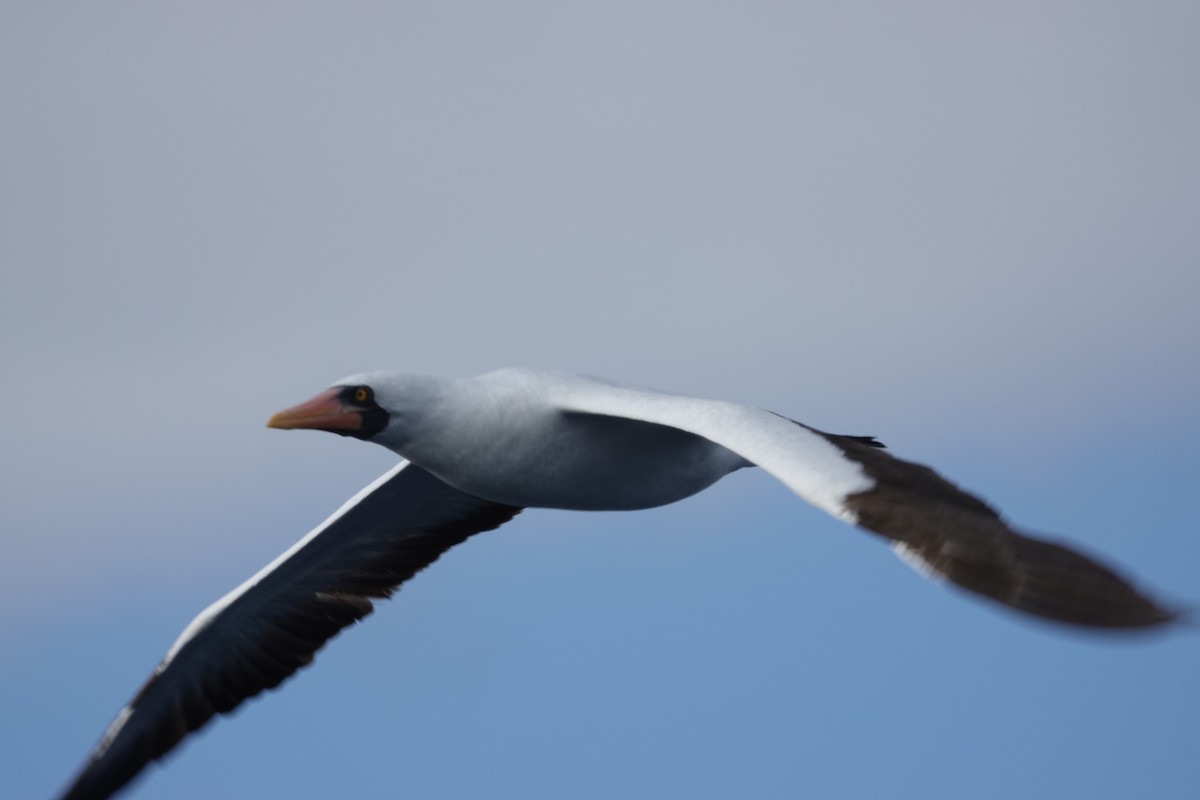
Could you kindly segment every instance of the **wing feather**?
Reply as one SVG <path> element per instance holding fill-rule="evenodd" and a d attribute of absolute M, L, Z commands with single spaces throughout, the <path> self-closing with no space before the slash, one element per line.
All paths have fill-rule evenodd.
<path fill-rule="evenodd" d="M 512 518 L 520 509 L 479 499 L 452 488 L 415 466 L 404 462 L 381 477 L 258 574 L 204 611 L 189 625 L 130 703 L 117 715 L 62 800 L 96 800 L 109 797 L 134 778 L 151 761 L 161 757 L 216 714 L 226 713 L 265 689 L 274 688 L 311 661 L 324 643 L 345 627 L 371 613 L 374 600 L 389 597 L 405 581 L 471 535 L 497 527 Z"/>
<path fill-rule="evenodd" d="M 823 434 L 849 457 L 857 461 L 876 482 L 871 489 L 846 498 L 861 527 L 888 539 L 898 554 L 917 567 L 962 588 L 1015 609 L 1057 621 L 1098 628 L 1136 628 L 1168 623 L 1179 615 L 1143 595 L 1132 584 L 1109 567 L 1069 546 L 1034 538 L 1012 528 L 992 507 L 946 480 L 926 466 L 905 461 L 846 437 Z"/>
<path fill-rule="evenodd" d="M 946 480 L 929 467 L 893 457 L 871 437 L 832 435 L 764 410 L 728 403 L 658 393 L 604 382 L 583 380 L 564 381 L 554 400 L 563 411 L 617 416 L 670 426 L 702 436 L 733 451 L 768 471 L 802 498 L 837 517 L 889 540 L 898 555 L 927 575 L 946 579 L 962 588 L 1019 611 L 1067 623 L 1098 628 L 1134 628 L 1154 626 L 1175 620 L 1179 615 L 1143 595 L 1132 584 L 1105 565 L 1068 547 L 1030 537 L 1011 528 L 991 506 Z"/>

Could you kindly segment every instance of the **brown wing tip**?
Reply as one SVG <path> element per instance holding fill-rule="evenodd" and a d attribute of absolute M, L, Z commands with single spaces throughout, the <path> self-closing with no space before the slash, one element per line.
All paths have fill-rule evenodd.
<path fill-rule="evenodd" d="M 1021 611 L 1047 619 L 1082 627 L 1109 631 L 1149 629 L 1184 621 L 1189 617 L 1186 610 L 1161 604 L 1140 591 L 1129 581 L 1098 561 L 1075 550 L 1058 544 L 1014 534 L 1007 541 L 1007 547 L 997 551 L 987 548 L 959 553 L 942 551 L 933 565 L 934 569 L 959 586 Z"/>
<path fill-rule="evenodd" d="M 1112 603 L 1110 607 L 1093 616 L 1088 615 L 1081 619 L 1066 618 L 1062 621 L 1099 629 L 1118 631 L 1123 630 L 1136 630 L 1156 628 L 1181 622 L 1185 616 L 1180 610 L 1163 606 L 1128 587 L 1129 596 Z"/>

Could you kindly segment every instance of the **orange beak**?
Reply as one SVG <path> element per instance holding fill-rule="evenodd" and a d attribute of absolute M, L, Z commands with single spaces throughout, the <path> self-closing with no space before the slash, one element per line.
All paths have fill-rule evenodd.
<path fill-rule="evenodd" d="M 344 405 L 340 398 L 340 389 L 335 388 L 325 391 L 306 402 L 275 414 L 267 422 L 267 427 L 281 429 L 312 429 L 336 432 L 343 431 L 356 431 L 362 428 L 363 419 L 358 410 Z"/>

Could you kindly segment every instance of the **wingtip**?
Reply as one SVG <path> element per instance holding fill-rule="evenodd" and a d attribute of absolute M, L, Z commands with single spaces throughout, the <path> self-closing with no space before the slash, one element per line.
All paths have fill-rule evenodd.
<path fill-rule="evenodd" d="M 1159 626 L 1177 625 L 1189 629 L 1200 630 L 1200 618 L 1196 617 L 1200 610 L 1200 606 L 1190 604 L 1172 607 L 1163 607 L 1162 611 L 1164 615 L 1160 622 L 1151 624 Z"/>

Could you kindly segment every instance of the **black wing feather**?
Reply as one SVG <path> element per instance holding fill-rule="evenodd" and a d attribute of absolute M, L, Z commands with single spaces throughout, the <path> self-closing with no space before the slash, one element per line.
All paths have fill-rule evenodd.
<path fill-rule="evenodd" d="M 992 507 L 941 477 L 929 467 L 898 459 L 859 437 L 838 436 L 819 432 L 859 464 L 876 483 L 871 489 L 848 497 L 845 504 L 858 516 L 858 525 L 891 541 L 902 555 L 962 588 L 1021 611 L 1070 624 L 1100 628 L 1142 628 L 1172 622 L 1179 614 L 1157 604 L 1108 567 L 1064 545 L 1027 536 L 1011 528 Z"/>
<path fill-rule="evenodd" d="M 159 666 L 115 720 L 61 800 L 102 800 L 128 784 L 150 761 L 160 758 L 216 714 L 227 713 L 263 690 L 274 688 L 311 660 L 326 641 L 373 610 L 373 600 L 391 596 L 403 582 L 471 535 L 498 527 L 519 512 L 518 508 L 489 502 L 454 489 L 412 464 L 403 466 L 355 504 L 336 514 L 316 536 L 251 586 L 237 589 L 225 607 L 215 606 L 216 613 Z"/>

